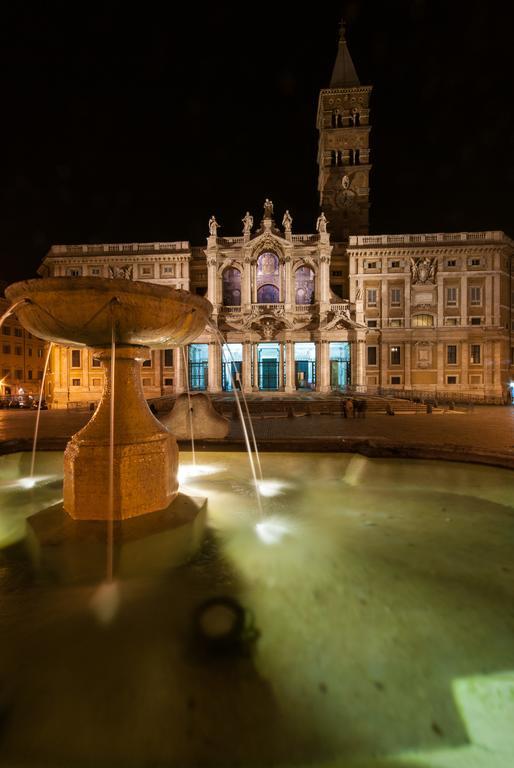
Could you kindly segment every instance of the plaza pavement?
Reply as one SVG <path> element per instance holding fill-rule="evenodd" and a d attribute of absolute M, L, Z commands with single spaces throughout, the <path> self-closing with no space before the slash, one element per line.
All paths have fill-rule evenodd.
<path fill-rule="evenodd" d="M 442 458 L 450 458 L 452 453 L 482 455 L 492 464 L 491 457 L 498 456 L 500 465 L 514 467 L 514 406 L 478 406 L 470 410 L 455 410 L 435 409 L 433 413 L 414 413 L 389 415 L 371 412 L 364 418 L 344 418 L 340 415 L 308 415 L 289 417 L 282 413 L 254 419 L 253 423 L 257 442 L 262 444 L 263 449 L 283 449 L 318 450 L 326 448 L 332 450 L 346 443 L 345 451 L 353 445 L 369 444 L 386 448 L 392 446 L 416 449 L 425 446 L 434 459 L 440 450 Z M 40 434 L 41 447 L 61 449 L 68 438 L 89 420 L 90 412 L 41 411 Z M 26 450 L 32 442 L 36 417 L 35 412 L 0 410 L 0 452 L 16 450 L 17 446 Z M 221 448 L 236 448 L 244 441 L 239 421 L 231 420 L 230 434 L 226 440 L 215 442 Z"/>

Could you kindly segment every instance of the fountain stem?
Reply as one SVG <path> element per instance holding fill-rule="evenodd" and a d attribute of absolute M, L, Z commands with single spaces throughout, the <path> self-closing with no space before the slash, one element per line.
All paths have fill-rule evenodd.
<path fill-rule="evenodd" d="M 106 369 L 104 390 L 100 404 L 88 424 L 73 436 L 66 448 L 64 460 L 64 508 L 75 519 L 109 519 L 109 474 L 111 402 L 112 383 L 115 392 L 112 495 L 113 519 L 124 519 L 167 508 L 179 490 L 176 475 L 178 464 L 178 450 L 175 439 L 152 414 L 144 397 L 141 380 L 141 364 L 150 354 L 145 347 L 117 344 L 115 354 L 115 371 L 111 378 L 111 346 L 96 353 Z"/>

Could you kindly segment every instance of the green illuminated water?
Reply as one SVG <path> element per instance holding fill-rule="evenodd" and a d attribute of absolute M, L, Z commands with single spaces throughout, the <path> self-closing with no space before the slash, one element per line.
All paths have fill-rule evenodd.
<path fill-rule="evenodd" d="M 263 501 L 265 515 L 258 516 L 245 454 L 202 453 L 196 459 L 213 473 L 183 480 L 181 492 L 208 499 L 208 526 L 200 549 L 190 562 L 180 565 L 181 531 L 154 536 L 149 525 L 143 556 L 136 547 L 118 552 L 117 602 L 107 597 L 107 616 L 97 609 L 105 550 L 104 525 L 96 523 L 75 539 L 52 505 L 59 504 L 62 456 L 50 453 L 38 455 L 36 489 L 18 488 L 15 480 L 25 474 L 31 458 L 20 454 L 0 457 L 0 765 L 177 765 L 345 765 L 362 756 L 393 755 L 403 752 L 458 755 L 470 742 L 470 726 L 452 691 L 456 680 L 514 670 L 514 511 L 514 473 L 489 467 L 433 462 L 368 459 L 346 454 L 263 454 L 263 473 L 269 480 Z M 236 597 L 258 635 L 221 656 L 194 644 L 193 615 L 199 605 L 213 594 Z M 181 463 L 187 468 L 190 457 L 182 452 Z"/>

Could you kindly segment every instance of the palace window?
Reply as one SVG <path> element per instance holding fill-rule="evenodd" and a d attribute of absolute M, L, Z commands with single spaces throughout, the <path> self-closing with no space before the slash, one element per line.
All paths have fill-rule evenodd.
<path fill-rule="evenodd" d="M 4 325 L 2 329 L 3 334 L 6 335 L 11 335 L 11 330 L 10 326 Z"/>
<path fill-rule="evenodd" d="M 173 349 L 165 349 L 164 352 L 164 366 L 167 367 L 173 367 Z"/>
<path fill-rule="evenodd" d="M 24 379 L 23 378 L 23 371 L 20 369 L 16 369 L 15 372 L 15 379 L 20 380 Z"/>
<path fill-rule="evenodd" d="M 399 346 L 390 346 L 390 365 L 401 365 L 401 350 Z"/>
<path fill-rule="evenodd" d="M 74 368 L 80 368 L 81 366 L 81 350 L 75 349 L 71 351 L 71 367 Z"/>
<path fill-rule="evenodd" d="M 32 370 L 28 370 L 27 372 L 28 380 L 32 380 L 33 376 L 33 372 Z"/>
<path fill-rule="evenodd" d="M 481 286 L 470 286 L 470 305 L 481 305 Z"/>
<path fill-rule="evenodd" d="M 368 319 L 367 322 L 367 326 L 370 328 L 377 328 L 378 326 L 378 321 L 375 319 Z"/>
<path fill-rule="evenodd" d="M 92 357 L 91 362 L 91 367 L 96 368 L 100 368 L 101 366 L 101 362 L 98 358 L 94 357 Z"/>
<path fill-rule="evenodd" d="M 223 303 L 226 306 L 241 306 L 241 272 L 235 268 L 228 268 L 224 270 L 222 277 Z"/>
<path fill-rule="evenodd" d="M 74 386 L 80 386 L 81 382 L 80 378 L 73 378 L 71 383 L 73 387 Z"/>
<path fill-rule="evenodd" d="M 14 335 L 17 337 L 21 338 L 23 334 L 22 328 L 18 327 L 15 327 L 14 330 Z"/>
<path fill-rule="evenodd" d="M 458 382 L 458 377 L 455 375 L 448 375 L 446 378 L 448 386 L 449 385 L 456 385 Z"/>
<path fill-rule="evenodd" d="M 469 266 L 473 267 L 477 267 L 481 266 L 481 259 L 479 258 L 473 258 L 468 261 Z"/>
<path fill-rule="evenodd" d="M 391 376 L 390 379 L 390 384 L 393 385 L 401 385 L 401 376 Z"/>
<path fill-rule="evenodd" d="M 92 267 L 90 270 L 90 274 L 93 276 L 99 276 L 101 273 L 101 271 L 99 267 Z"/>
<path fill-rule="evenodd" d="M 470 364 L 481 364 L 481 344 L 472 344 L 470 347 Z"/>
<path fill-rule="evenodd" d="M 173 386 L 173 379 L 171 378 L 164 378 L 164 386 Z"/>
<path fill-rule="evenodd" d="M 102 383 L 102 380 L 98 378 L 93 378 L 92 381 L 92 386 L 95 387 L 101 387 Z"/>
<path fill-rule="evenodd" d="M 401 289 L 396 287 L 395 287 L 391 289 L 390 294 L 390 302 L 391 306 L 400 306 L 401 302 Z"/>
<path fill-rule="evenodd" d="M 390 262 L 390 268 L 393 269 L 399 269 L 401 266 L 401 262 L 396 260 Z"/>
<path fill-rule="evenodd" d="M 377 290 L 375 289 L 368 289 L 367 292 L 367 306 L 369 307 L 373 307 L 377 305 Z"/>
<path fill-rule="evenodd" d="M 141 277 L 152 277 L 153 275 L 153 266 L 147 265 L 143 265 L 139 267 Z"/>
<path fill-rule="evenodd" d="M 470 318 L 470 324 L 473 325 L 481 325 L 481 317 L 477 316 L 475 316 Z"/>
<path fill-rule="evenodd" d="M 430 327 L 434 325 L 434 319 L 432 315 L 428 314 L 419 314 L 412 317 L 411 323 L 412 327 Z"/>
<path fill-rule="evenodd" d="M 455 259 L 449 259 L 448 261 L 447 259 L 446 266 L 449 268 L 453 268 L 457 266 L 457 263 Z"/>
<path fill-rule="evenodd" d="M 15 346 L 15 354 L 18 355 L 22 355 L 22 347 L 20 346 Z"/>
<path fill-rule="evenodd" d="M 82 268 L 78 267 L 75 267 L 71 268 L 67 268 L 66 271 L 66 276 L 74 277 L 83 275 L 82 274 Z"/>
<path fill-rule="evenodd" d="M 453 365 L 457 364 L 457 345 L 447 345 L 447 363 L 451 365 Z"/>
<path fill-rule="evenodd" d="M 11 348 L 10 344 L 3 344 L 2 349 L 3 354 L 10 354 L 11 352 Z"/>
<path fill-rule="evenodd" d="M 295 272 L 295 300 L 297 305 L 313 304 L 315 296 L 315 280 L 313 270 L 306 266 L 300 266 Z"/>
<path fill-rule="evenodd" d="M 457 287 L 448 287 L 446 291 L 446 302 L 447 306 L 457 306 Z"/>
<path fill-rule="evenodd" d="M 373 366 L 377 365 L 377 347 L 375 346 L 368 346 L 367 349 L 367 363 L 369 366 Z"/>

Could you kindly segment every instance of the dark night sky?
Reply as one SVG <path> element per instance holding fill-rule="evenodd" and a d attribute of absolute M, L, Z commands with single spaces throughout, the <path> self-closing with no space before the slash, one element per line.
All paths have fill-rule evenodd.
<path fill-rule="evenodd" d="M 116 242 L 189 239 L 193 244 L 205 243 L 208 217 L 214 212 L 225 235 L 240 234 L 242 217 L 247 208 L 260 218 L 264 197 L 272 197 L 279 220 L 285 207 L 294 215 L 293 232 L 312 232 L 318 211 L 315 115 L 319 88 L 328 86 L 337 47 L 339 21 L 343 11 L 349 23 L 348 42 L 362 84 L 375 84 L 372 105 L 372 232 L 394 232 L 505 229 L 511 236 L 514 168 L 513 72 L 508 3 L 452 0 L 350 0 L 346 2 L 310 2 L 301 10 L 298 2 L 256 3 L 135 3 L 6 3 L 0 12 L 0 80 L 3 126 L 0 218 L 1 280 L 31 277 L 51 243 Z"/>

